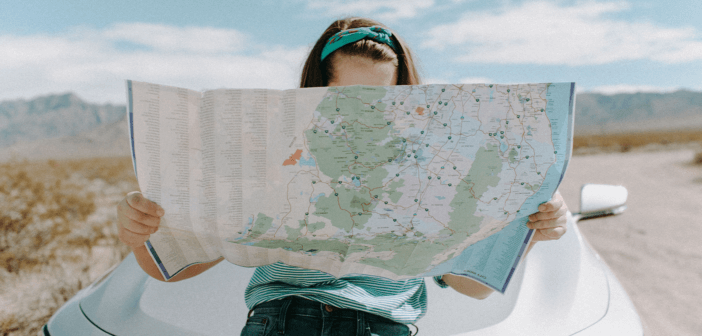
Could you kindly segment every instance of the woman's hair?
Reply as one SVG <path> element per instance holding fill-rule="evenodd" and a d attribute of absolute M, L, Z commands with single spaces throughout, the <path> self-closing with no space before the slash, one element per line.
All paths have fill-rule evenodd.
<path fill-rule="evenodd" d="M 350 56 L 362 56 L 378 62 L 393 62 L 397 67 L 397 85 L 417 85 L 421 83 L 410 49 L 406 45 L 404 41 L 393 32 L 391 39 L 396 47 L 396 51 L 386 44 L 367 39 L 363 39 L 344 46 L 333 52 L 322 61 L 321 54 L 324 47 L 330 38 L 340 31 L 355 28 L 378 26 L 388 29 L 385 25 L 371 19 L 353 17 L 338 20 L 331 24 L 321 36 L 312 49 L 303 67 L 300 85 L 301 88 L 310 87 L 325 87 L 334 77 L 334 60 L 339 54 Z"/>

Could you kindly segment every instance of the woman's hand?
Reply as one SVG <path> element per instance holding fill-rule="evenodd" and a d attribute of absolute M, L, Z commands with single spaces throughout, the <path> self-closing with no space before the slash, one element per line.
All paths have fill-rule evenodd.
<path fill-rule="evenodd" d="M 131 247 L 137 262 L 145 273 L 157 280 L 161 281 L 165 280 L 158 267 L 154 262 L 144 243 L 149 239 L 150 235 L 157 231 L 160 223 L 160 219 L 165 213 L 163 209 L 157 204 L 147 199 L 140 193 L 135 191 L 128 194 L 117 206 L 119 229 L 118 235 L 121 242 Z M 170 279 L 169 282 L 175 282 L 193 277 L 205 271 L 219 263 L 224 258 L 220 258 L 212 262 L 191 265 Z"/>
<path fill-rule="evenodd" d="M 160 217 L 164 215 L 164 210 L 157 204 L 147 199 L 139 192 L 130 192 L 118 205 L 117 208 L 119 229 L 118 236 L 121 242 L 133 248 L 143 247 L 145 242 L 149 239 L 150 235 L 157 231 L 160 221 Z"/>
<path fill-rule="evenodd" d="M 538 212 L 529 216 L 529 221 L 526 225 L 531 229 L 536 229 L 532 240 L 533 241 L 558 240 L 566 231 L 566 227 L 567 219 L 566 215 L 568 208 L 559 192 L 557 191 L 549 202 L 544 203 L 539 206 Z"/>

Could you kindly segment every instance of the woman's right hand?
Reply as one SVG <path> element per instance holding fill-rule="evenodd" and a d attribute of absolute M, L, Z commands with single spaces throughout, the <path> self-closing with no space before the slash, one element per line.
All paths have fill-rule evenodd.
<path fill-rule="evenodd" d="M 140 192 L 135 191 L 130 193 L 117 205 L 117 211 L 119 228 L 118 235 L 121 242 L 133 248 L 143 247 L 145 242 L 149 239 L 150 235 L 154 233 L 158 230 L 160 219 L 165 213 L 163 209 L 157 204 L 145 198 Z"/>
<path fill-rule="evenodd" d="M 161 217 L 166 213 L 159 205 L 147 199 L 139 192 L 134 191 L 128 194 L 117 206 L 119 229 L 118 235 L 121 242 L 131 247 L 137 262 L 144 272 L 153 278 L 160 281 L 165 281 L 161 272 L 144 244 L 149 238 L 151 234 L 155 233 L 158 229 Z M 167 281 L 174 282 L 190 278 L 196 276 L 214 266 L 223 260 L 223 257 L 211 262 L 191 265 Z"/>

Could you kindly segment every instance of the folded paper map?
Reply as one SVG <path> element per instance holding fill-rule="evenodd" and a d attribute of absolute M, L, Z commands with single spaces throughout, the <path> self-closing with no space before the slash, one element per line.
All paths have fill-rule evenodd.
<path fill-rule="evenodd" d="M 142 194 L 167 210 L 159 229 L 146 244 L 167 280 L 190 264 L 212 261 L 222 256 L 238 266 L 259 266 L 279 262 L 340 276 L 362 274 L 398 279 L 453 273 L 471 277 L 503 293 L 529 241 L 532 231 L 525 226 L 529 215 L 536 212 L 538 205 L 549 200 L 560 183 L 571 155 L 575 83 L 511 84 L 449 84 L 445 85 L 324 87 L 286 90 L 220 89 L 203 92 L 127 80 L 129 121 L 134 167 Z"/>

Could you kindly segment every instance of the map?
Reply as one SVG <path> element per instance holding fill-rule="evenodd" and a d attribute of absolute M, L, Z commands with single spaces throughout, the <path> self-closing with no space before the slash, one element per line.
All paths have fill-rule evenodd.
<path fill-rule="evenodd" d="M 323 87 L 283 90 L 255 89 L 217 89 L 202 92 L 143 82 L 127 81 L 129 127 L 135 173 L 143 195 L 166 210 L 158 229 L 145 244 L 166 280 L 189 266 L 222 258 L 238 266 L 255 267 L 281 262 L 291 266 L 322 271 L 337 277 L 361 275 L 383 277 L 395 280 L 452 273 L 473 278 L 503 293 L 534 233 L 525 226 L 529 215 L 552 197 L 564 175 L 571 154 L 575 83 L 493 84 L 443 84 L 421 85 Z"/>
<path fill-rule="evenodd" d="M 551 197 L 564 173 L 570 153 L 572 126 L 573 83 L 505 85 L 484 84 L 371 87 L 366 86 L 330 87 L 323 94 L 305 128 L 299 136 L 303 148 L 293 149 L 279 160 L 285 195 L 282 212 L 258 212 L 247 218 L 245 227 L 227 239 L 229 243 L 272 249 L 281 249 L 298 254 L 328 258 L 339 262 L 366 265 L 390 272 L 400 278 L 421 275 L 435 275 L 452 271 L 460 256 L 474 252 L 467 248 L 511 225 L 526 237 L 525 218 Z"/>

